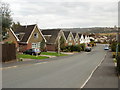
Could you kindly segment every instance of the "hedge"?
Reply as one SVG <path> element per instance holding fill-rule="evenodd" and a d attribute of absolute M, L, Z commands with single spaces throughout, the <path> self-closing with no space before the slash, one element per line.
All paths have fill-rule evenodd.
<path fill-rule="evenodd" d="M 81 44 L 79 45 L 74 45 L 76 46 L 70 45 L 72 46 L 66 46 L 60 49 L 64 52 L 69 52 L 78 51 L 76 52 L 84 51 L 85 47 L 85 44 Z"/>
<path fill-rule="evenodd" d="M 117 43 L 115 42 L 110 45 L 111 47 L 112 52 L 116 52 L 116 49 Z M 118 45 L 119 49 L 118 47 L 118 52 L 120 52 L 120 42 Z"/>

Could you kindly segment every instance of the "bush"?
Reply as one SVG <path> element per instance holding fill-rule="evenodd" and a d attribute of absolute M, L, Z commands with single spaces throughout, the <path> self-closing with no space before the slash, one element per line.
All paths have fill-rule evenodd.
<path fill-rule="evenodd" d="M 81 51 L 84 51 L 85 49 L 85 44 L 84 43 L 79 45 Z"/>
<path fill-rule="evenodd" d="M 75 46 L 71 45 L 73 46 L 66 46 L 60 49 L 63 51 L 66 52 L 71 52 L 75 51 L 80 52 L 81 50 L 80 46 Z"/>
<path fill-rule="evenodd" d="M 69 52 L 78 51 L 76 52 L 84 51 L 85 47 L 85 44 L 79 44 L 81 45 L 77 45 L 73 46 L 74 45 L 70 46 L 66 46 L 60 49 L 64 52 Z"/>
<path fill-rule="evenodd" d="M 116 49 L 117 43 L 115 42 L 110 45 L 111 46 L 111 50 L 112 52 L 116 52 Z M 120 42 L 118 46 L 119 48 L 118 52 L 120 52 Z"/>

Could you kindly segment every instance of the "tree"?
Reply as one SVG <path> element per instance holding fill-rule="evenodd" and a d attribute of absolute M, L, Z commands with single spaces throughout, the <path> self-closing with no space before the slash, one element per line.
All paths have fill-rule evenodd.
<path fill-rule="evenodd" d="M 9 4 L 2 2 L 0 2 L 0 9 L 2 20 L 2 34 L 3 38 L 5 38 L 7 30 L 8 29 L 11 27 L 12 21 L 11 15 L 11 11 L 9 7 Z"/>
<path fill-rule="evenodd" d="M 17 30 L 15 29 L 19 27 L 20 26 L 21 26 L 20 22 L 15 23 L 14 21 L 12 24 L 12 27 L 10 27 L 14 30 L 13 31 Z"/>
<path fill-rule="evenodd" d="M 60 41 L 60 48 L 63 48 L 65 45 L 65 41 L 63 37 L 64 36 L 61 36 Z"/>

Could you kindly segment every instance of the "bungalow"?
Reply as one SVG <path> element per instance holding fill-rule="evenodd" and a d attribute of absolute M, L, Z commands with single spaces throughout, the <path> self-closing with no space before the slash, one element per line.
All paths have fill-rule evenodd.
<path fill-rule="evenodd" d="M 88 43 L 92 42 L 90 40 L 90 36 L 88 34 L 87 39 L 87 43 Z"/>
<path fill-rule="evenodd" d="M 40 48 L 41 50 L 45 49 L 45 46 L 46 40 L 40 30 L 36 24 L 35 25 L 31 25 L 21 26 L 17 28 L 13 31 L 11 28 L 9 31 L 9 36 L 8 40 L 14 41 L 14 39 L 16 39 L 16 45 L 20 45 L 18 47 L 20 52 L 22 52 L 28 49 L 35 48 Z M 15 38 L 12 37 L 14 36 Z"/>
<path fill-rule="evenodd" d="M 80 38 L 78 33 L 72 33 L 75 41 L 75 45 L 79 45 L 80 43 L 79 38 Z"/>
<path fill-rule="evenodd" d="M 61 50 L 59 49 L 65 46 L 66 39 L 62 30 L 60 29 L 45 29 L 43 30 L 42 31 L 42 32 L 47 41 L 46 46 L 47 44 L 47 50 L 50 51 L 58 51 L 58 49 Z"/>
<path fill-rule="evenodd" d="M 80 38 L 79 41 L 80 39 L 80 44 L 86 43 L 85 42 L 85 35 L 79 33 L 80 34 L 78 34 Z"/>
<path fill-rule="evenodd" d="M 90 40 L 89 35 L 85 35 L 85 43 L 88 44 L 90 43 Z"/>
<path fill-rule="evenodd" d="M 66 42 L 65 46 L 69 46 L 67 45 L 71 46 L 69 45 L 75 45 L 75 40 L 73 35 L 72 32 L 68 31 L 63 31 L 66 39 Z"/>

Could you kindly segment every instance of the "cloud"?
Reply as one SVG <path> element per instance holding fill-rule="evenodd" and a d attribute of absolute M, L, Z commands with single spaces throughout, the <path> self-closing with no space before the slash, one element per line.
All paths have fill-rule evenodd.
<path fill-rule="evenodd" d="M 114 1 L 116 2 L 112 2 L 112 0 L 106 0 L 111 2 L 104 2 L 97 0 L 100 2 L 93 2 L 93 0 L 85 0 L 84 2 L 80 0 L 62 0 L 64 1 L 58 0 L 56 1 L 52 0 L 51 2 L 47 0 L 9 0 L 3 0 L 10 4 L 10 7 L 13 13 L 13 15 L 12 16 L 14 21 L 19 21 L 23 24 L 32 24 L 37 23 L 40 27 L 41 28 L 51 28 L 68 27 L 82 27 L 99 26 L 112 26 L 117 25 L 117 18 L 118 20 L 117 11 L 117 0 Z"/>

